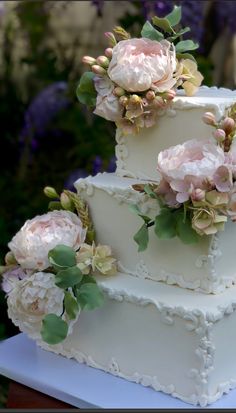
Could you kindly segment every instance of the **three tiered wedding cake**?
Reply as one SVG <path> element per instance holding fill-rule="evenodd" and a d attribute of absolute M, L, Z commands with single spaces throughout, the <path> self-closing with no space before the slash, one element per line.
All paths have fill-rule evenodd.
<path fill-rule="evenodd" d="M 236 151 L 234 140 L 236 133 L 236 92 L 221 88 L 200 86 L 202 79 L 195 62 L 186 51 L 195 49 L 196 45 L 190 40 L 178 40 L 188 29 L 179 28 L 182 8 L 176 7 L 165 19 L 153 18 L 154 27 L 147 21 L 142 30 L 142 39 L 132 39 L 124 29 L 117 27 L 113 33 L 106 33 L 111 45 L 97 60 L 89 56 L 84 57 L 84 62 L 90 65 L 91 71 L 84 74 L 78 88 L 78 98 L 85 104 L 96 106 L 95 113 L 117 123 L 116 144 L 117 169 L 115 173 L 104 173 L 78 180 L 75 184 L 78 195 L 65 190 L 60 196 L 53 188 L 46 187 L 45 194 L 58 200 L 49 206 L 56 210 L 27 222 L 9 244 L 10 251 L 6 258 L 6 265 L 2 270 L 4 288 L 8 295 L 8 312 L 14 323 L 36 340 L 41 347 L 126 379 L 170 394 L 192 404 L 204 406 L 213 402 L 236 385 L 236 285 L 235 245 L 236 233 L 236 201 L 235 197 Z"/>

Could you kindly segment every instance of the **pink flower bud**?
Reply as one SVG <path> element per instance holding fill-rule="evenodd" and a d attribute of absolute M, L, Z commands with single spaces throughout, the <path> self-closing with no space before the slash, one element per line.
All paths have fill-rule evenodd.
<path fill-rule="evenodd" d="M 111 32 L 105 32 L 104 34 L 107 38 L 109 42 L 109 45 L 112 47 L 114 47 L 117 43 L 116 39 L 113 33 Z"/>
<path fill-rule="evenodd" d="M 208 125 L 214 126 L 216 123 L 215 115 L 211 112 L 205 112 L 202 118 L 203 122 Z"/>
<path fill-rule="evenodd" d="M 149 90 L 146 94 L 146 98 L 147 100 L 151 100 L 155 99 L 155 92 L 153 90 Z"/>
<path fill-rule="evenodd" d="M 119 87 L 115 87 L 113 91 L 113 94 L 118 97 L 120 97 L 124 95 L 125 94 L 125 90 L 123 88 Z"/>
<path fill-rule="evenodd" d="M 134 94 L 132 96 L 131 94 L 129 101 L 131 102 L 129 103 L 136 104 L 137 104 L 141 102 L 141 99 L 138 95 Z"/>
<path fill-rule="evenodd" d="M 96 64 L 96 59 L 90 56 L 85 56 L 82 58 L 82 62 L 84 63 L 92 66 L 92 65 Z"/>
<path fill-rule="evenodd" d="M 226 117 L 221 124 L 221 128 L 225 131 L 226 135 L 230 134 L 234 129 L 236 125 L 235 126 L 235 122 L 234 119 L 230 118 L 231 117 Z"/>
<path fill-rule="evenodd" d="M 216 129 L 213 134 L 214 137 L 217 141 L 218 142 L 220 143 L 223 142 L 226 136 L 226 134 L 224 130 L 222 129 Z"/>
<path fill-rule="evenodd" d="M 153 101 L 153 105 L 157 108 L 163 108 L 165 105 L 165 103 L 162 97 L 160 96 L 156 96 L 154 100 Z"/>
<path fill-rule="evenodd" d="M 99 56 L 96 60 L 96 61 L 98 64 L 99 65 L 105 68 L 107 68 L 108 67 L 110 62 L 108 58 L 105 56 Z"/>
<path fill-rule="evenodd" d="M 105 50 L 105 54 L 108 58 L 112 58 L 113 50 L 112 48 L 106 48 Z"/>
<path fill-rule="evenodd" d="M 175 98 L 176 94 L 176 93 L 175 91 L 171 89 L 172 90 L 168 90 L 170 91 L 165 92 L 163 97 L 168 100 L 173 100 Z"/>
<path fill-rule="evenodd" d="M 128 99 L 129 100 L 126 96 L 121 96 L 119 99 L 119 103 L 123 106 L 125 107 L 128 103 Z"/>
<path fill-rule="evenodd" d="M 205 196 L 205 191 L 199 188 L 192 190 L 191 197 L 192 201 L 200 202 L 200 201 L 204 200 Z"/>
<path fill-rule="evenodd" d="M 98 65 L 93 65 L 91 69 L 95 74 L 101 75 L 105 75 L 107 73 L 105 69 Z"/>

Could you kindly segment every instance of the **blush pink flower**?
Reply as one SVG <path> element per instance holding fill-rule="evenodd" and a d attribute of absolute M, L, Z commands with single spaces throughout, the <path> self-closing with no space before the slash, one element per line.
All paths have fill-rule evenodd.
<path fill-rule="evenodd" d="M 123 110 L 121 105 L 120 105 L 118 97 L 114 95 L 113 91 L 114 89 L 114 85 L 111 80 L 107 77 L 103 77 L 95 76 L 94 81 L 95 88 L 97 92 L 96 107 L 93 113 L 106 119 L 112 121 L 117 121 L 121 119 Z"/>
<path fill-rule="evenodd" d="M 174 181 L 182 181 L 189 175 L 197 178 L 197 184 L 204 180 L 208 179 L 211 180 L 218 167 L 224 164 L 224 152 L 220 147 L 210 141 L 199 141 L 194 139 L 172 147 L 159 153 L 157 165 L 157 169 L 166 179 L 172 186 Z"/>
<path fill-rule="evenodd" d="M 222 165 L 216 170 L 213 176 L 213 179 L 217 190 L 221 192 L 228 192 L 232 189 L 233 183 L 232 171 L 228 166 L 224 165 Z"/>
<path fill-rule="evenodd" d="M 140 92 L 152 89 L 159 92 L 163 92 L 169 90 L 176 84 L 176 80 L 173 75 L 176 68 L 176 59 L 175 50 L 170 42 L 166 40 L 163 40 L 159 42 L 144 38 L 135 38 L 121 41 L 114 47 L 111 61 L 108 68 L 108 74 L 111 80 L 124 89 L 124 90 L 132 92 Z"/>

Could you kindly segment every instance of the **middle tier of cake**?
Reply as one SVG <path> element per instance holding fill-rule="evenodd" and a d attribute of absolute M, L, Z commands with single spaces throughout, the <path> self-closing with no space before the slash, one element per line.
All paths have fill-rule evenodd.
<path fill-rule="evenodd" d="M 96 229 L 96 243 L 111 245 L 114 256 L 118 259 L 119 270 L 124 273 L 149 280 L 162 281 L 168 284 L 176 284 L 184 288 L 188 288 L 207 293 L 219 293 L 236 282 L 236 258 L 235 251 L 236 225 L 231 222 L 226 223 L 225 230 L 220 232 L 216 235 L 202 237 L 199 243 L 190 245 L 185 245 L 176 237 L 169 240 L 164 240 L 157 238 L 152 227 L 150 231 L 148 249 L 140 253 L 133 237 L 142 224 L 141 219 L 129 209 L 129 205 L 137 205 L 143 214 L 148 214 L 154 217 L 158 212 L 158 205 L 156 201 L 132 189 L 133 184 L 143 182 L 128 178 L 121 178 L 111 173 L 104 173 L 78 180 L 75 185 L 78 192 L 88 204 L 92 220 Z"/>

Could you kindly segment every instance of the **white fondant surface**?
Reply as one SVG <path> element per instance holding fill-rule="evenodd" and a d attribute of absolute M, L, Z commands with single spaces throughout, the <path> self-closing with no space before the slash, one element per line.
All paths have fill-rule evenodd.
<path fill-rule="evenodd" d="M 117 175 L 122 176 L 128 176 L 143 179 L 151 179 L 158 180 L 158 175 L 156 171 L 157 156 L 160 151 L 183 142 L 189 139 L 205 139 L 212 138 L 213 128 L 203 123 L 202 118 L 203 114 L 207 111 L 212 111 L 218 120 L 224 113 L 226 108 L 236 101 L 236 91 L 228 90 L 230 89 L 201 86 L 197 94 L 191 97 L 184 96 L 183 92 L 178 92 L 177 96 L 174 100 L 171 107 L 165 111 L 159 111 L 159 117 L 156 124 L 152 127 L 142 129 L 138 135 L 132 135 L 122 136 L 118 129 L 116 136 L 117 144 L 116 148 L 117 164 Z"/>
<path fill-rule="evenodd" d="M 152 227 L 149 232 L 150 241 L 146 251 L 139 253 L 137 245 L 132 238 L 142 224 L 142 219 L 129 210 L 129 205 L 134 204 L 138 205 L 142 213 L 154 216 L 158 213 L 158 206 L 157 202 L 132 189 L 131 185 L 140 181 L 136 179 L 118 177 L 114 174 L 103 173 L 96 176 L 78 180 L 75 185 L 78 191 L 88 202 L 92 219 L 96 230 L 97 242 L 110 245 L 119 263 L 120 271 L 142 278 L 151 279 L 158 281 L 163 281 L 169 284 L 177 284 L 182 287 L 194 289 L 208 293 L 221 293 L 226 287 L 230 287 L 236 281 L 235 251 L 236 225 L 231 222 L 227 223 L 223 232 L 219 232 L 216 237 L 203 237 L 199 243 L 192 245 L 186 245 L 176 238 L 169 240 L 160 240 L 156 236 Z"/>

